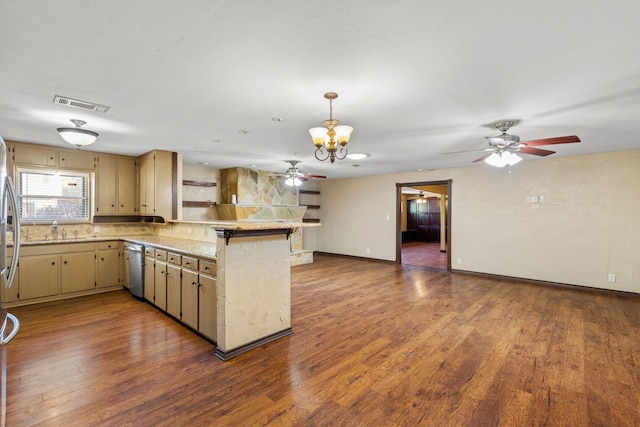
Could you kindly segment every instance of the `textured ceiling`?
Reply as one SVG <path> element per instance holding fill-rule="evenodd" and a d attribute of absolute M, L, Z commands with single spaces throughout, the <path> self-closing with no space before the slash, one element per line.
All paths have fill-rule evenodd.
<path fill-rule="evenodd" d="M 640 148 L 640 2 L 633 0 L 452 1 L 448 0 L 377 1 L 259 0 L 246 1 L 88 0 L 3 0 L 0 4 L 0 133 L 5 139 L 66 146 L 54 129 L 70 125 L 69 118 L 86 120 L 86 127 L 101 134 L 90 150 L 136 155 L 155 148 L 181 152 L 187 164 L 207 163 L 216 168 L 253 165 L 263 170 L 286 171 L 285 159 L 299 159 L 301 172 L 321 174 L 333 178 L 470 165 L 482 152 L 442 155 L 446 152 L 485 148 L 485 136 L 499 134 L 489 125 L 504 118 L 520 120 L 511 132 L 526 140 L 577 134 L 583 143 L 553 146 L 557 156 Z M 328 118 L 327 90 L 340 93 L 334 104 L 334 117 L 356 128 L 348 146 L 351 152 L 367 152 L 371 157 L 360 161 L 318 162 L 307 130 Z M 52 104 L 55 94 L 111 106 L 110 112 L 103 114 Z M 545 161 L 525 155 L 527 161 Z"/>

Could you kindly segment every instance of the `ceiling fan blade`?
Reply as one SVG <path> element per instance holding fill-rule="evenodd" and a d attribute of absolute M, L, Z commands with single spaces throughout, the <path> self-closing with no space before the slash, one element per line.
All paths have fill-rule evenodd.
<path fill-rule="evenodd" d="M 464 150 L 460 151 L 448 152 L 442 153 L 443 155 L 450 154 L 456 154 L 460 153 L 473 152 L 485 150 L 482 148 L 478 148 L 480 149 Z"/>
<path fill-rule="evenodd" d="M 520 149 L 519 152 L 533 155 L 542 156 L 547 156 L 556 152 L 554 151 L 546 150 L 530 147 L 527 146 Z"/>
<path fill-rule="evenodd" d="M 581 142 L 578 136 L 574 135 L 570 135 L 572 136 L 567 136 L 551 138 L 532 140 L 522 142 L 529 146 L 533 146 L 548 145 L 570 143 L 574 143 Z"/>
<path fill-rule="evenodd" d="M 305 178 L 310 179 L 324 179 L 328 178 L 326 176 L 310 174 L 307 174 L 309 173 L 301 175 Z"/>
<path fill-rule="evenodd" d="M 472 162 L 473 163 L 477 162 L 482 161 L 490 156 L 494 152 L 489 152 L 477 159 Z"/>

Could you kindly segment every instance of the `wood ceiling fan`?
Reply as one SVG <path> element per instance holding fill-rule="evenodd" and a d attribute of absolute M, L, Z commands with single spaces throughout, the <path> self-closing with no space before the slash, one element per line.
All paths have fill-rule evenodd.
<path fill-rule="evenodd" d="M 292 165 L 282 174 L 276 174 L 276 176 L 285 177 L 285 184 L 291 186 L 297 186 L 301 185 L 303 181 L 314 179 L 326 179 L 326 176 L 306 173 L 302 173 L 296 166 L 301 162 L 297 160 L 284 160 Z"/>
<path fill-rule="evenodd" d="M 494 126 L 501 131 L 500 135 L 493 137 L 485 137 L 489 143 L 489 147 L 481 150 L 486 152 L 484 155 L 473 161 L 473 163 L 485 160 L 493 154 L 501 155 L 504 153 L 522 153 L 540 156 L 547 156 L 555 153 L 555 151 L 537 148 L 535 146 L 540 146 L 571 143 L 576 143 L 581 141 L 578 136 L 574 135 L 524 141 L 520 141 L 520 136 L 509 134 L 507 132 L 516 122 L 514 121 L 504 120 L 495 123 Z M 466 152 L 464 151 L 459 151 L 454 153 Z M 468 151 L 479 151 L 477 150 L 465 150 Z M 453 153 L 444 153 L 446 154 L 454 154 Z"/>

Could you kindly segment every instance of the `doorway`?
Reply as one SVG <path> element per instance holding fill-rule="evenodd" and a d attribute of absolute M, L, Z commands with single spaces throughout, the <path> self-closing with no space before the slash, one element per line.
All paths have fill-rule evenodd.
<path fill-rule="evenodd" d="M 397 205 L 396 262 L 404 264 L 451 270 L 450 242 L 451 232 L 451 194 L 452 180 L 436 181 L 405 183 L 397 183 Z"/>

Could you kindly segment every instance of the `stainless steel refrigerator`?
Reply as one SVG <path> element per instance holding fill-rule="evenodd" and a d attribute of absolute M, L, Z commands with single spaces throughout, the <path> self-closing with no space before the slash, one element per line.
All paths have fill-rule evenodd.
<path fill-rule="evenodd" d="M 7 159 L 6 146 L 1 136 L 0 138 L 0 248 L 0 275 L 5 287 L 10 288 L 12 287 L 17 268 L 20 246 L 20 235 L 19 218 L 15 193 L 12 180 L 7 171 Z M 7 344 L 15 336 L 19 329 L 19 322 L 17 318 L 3 309 L 0 312 L 0 346 Z M 13 244 L 11 256 L 11 263 L 7 266 L 7 233 L 12 230 L 13 232 Z M 9 224 L 9 219 L 8 214 L 9 204 L 11 211 L 11 224 Z M 13 325 L 9 329 L 9 323 Z"/>

